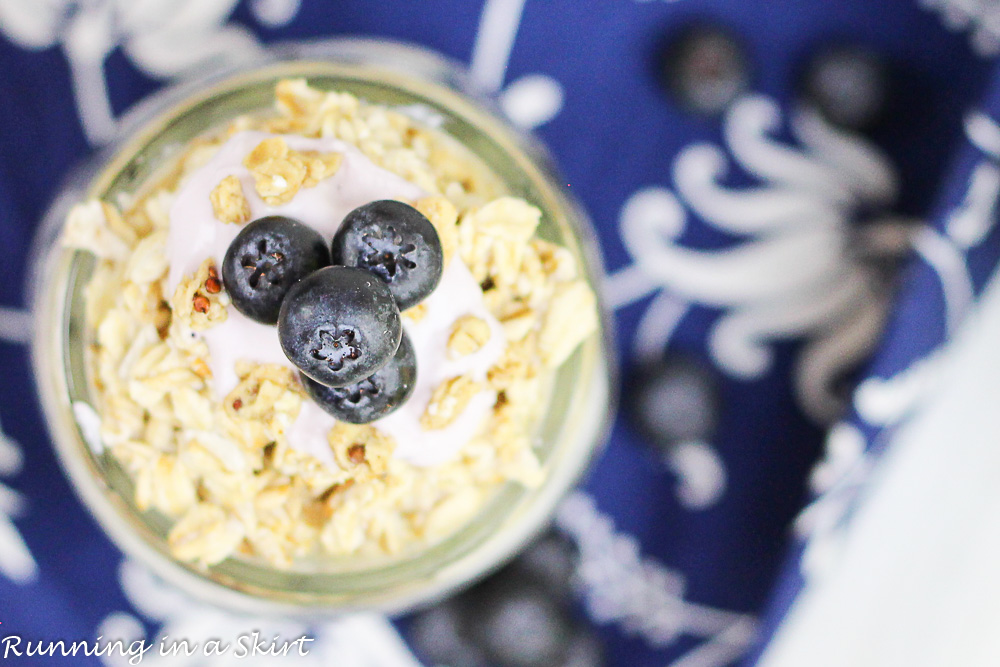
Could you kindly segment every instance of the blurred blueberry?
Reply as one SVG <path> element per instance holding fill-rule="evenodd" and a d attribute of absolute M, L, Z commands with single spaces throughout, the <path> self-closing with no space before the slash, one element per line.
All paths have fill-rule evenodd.
<path fill-rule="evenodd" d="M 472 644 L 483 652 L 490 665 L 497 667 L 559 667 L 565 664 L 576 632 L 575 625 L 568 611 L 542 587 L 528 577 L 520 576 L 516 570 L 506 570 L 479 585 L 463 596 L 462 633 Z"/>
<path fill-rule="evenodd" d="M 715 374 L 703 363 L 684 355 L 673 353 L 656 362 L 639 365 L 627 381 L 627 406 L 633 423 L 643 436 L 660 448 L 669 448 L 681 442 L 696 440 L 703 441 L 712 439 L 719 420 L 720 402 Z"/>
<path fill-rule="evenodd" d="M 579 561 L 579 554 L 575 543 L 560 533 L 549 532 L 525 550 L 511 566 L 533 579 L 552 594 L 562 599 L 570 598 L 573 586 L 573 580 Z"/>
<path fill-rule="evenodd" d="M 712 24 L 696 24 L 687 27 L 667 37 L 660 53 L 658 65 L 660 78 L 667 91 L 682 108 L 697 114 L 711 116 L 721 114 L 750 85 L 750 67 L 744 46 L 729 30 Z"/>
<path fill-rule="evenodd" d="M 582 626 L 579 626 L 568 648 L 568 652 L 562 667 L 601 667 L 605 664 L 604 659 L 604 649 L 602 644 L 594 634 Z"/>
<path fill-rule="evenodd" d="M 436 606 L 420 612 L 412 619 L 409 628 L 409 638 L 418 656 L 424 664 L 431 666 L 445 665 L 449 667 L 488 667 L 486 660 L 478 650 L 471 645 L 459 634 L 460 618 L 457 600 L 453 598 L 442 602 Z"/>
<path fill-rule="evenodd" d="M 419 657 L 427 664 L 457 667 L 599 667 L 603 664 L 603 652 L 600 643 L 587 627 L 573 616 L 570 607 L 571 580 L 580 559 L 575 544 L 560 534 L 551 531 L 527 548 L 517 559 L 495 574 L 458 595 L 416 615 L 410 624 L 409 636 Z"/>
<path fill-rule="evenodd" d="M 847 129 L 861 131 L 869 129 L 884 118 L 889 96 L 891 74 L 887 62 L 877 54 L 863 47 L 848 45 L 838 45 L 824 48 L 816 53 L 807 64 L 800 86 L 803 100 L 814 108 L 831 124 Z"/>

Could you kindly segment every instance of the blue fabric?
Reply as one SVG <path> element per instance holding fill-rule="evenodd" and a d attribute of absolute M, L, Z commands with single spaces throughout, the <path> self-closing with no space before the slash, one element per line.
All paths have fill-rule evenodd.
<path fill-rule="evenodd" d="M 675 160 L 686 147 L 705 142 L 721 148 L 729 165 L 722 185 L 735 191 L 760 185 L 760 179 L 732 159 L 722 119 L 690 117 L 663 94 L 652 67 L 662 35 L 692 20 L 708 20 L 732 28 L 747 44 L 752 74 L 751 92 L 775 103 L 782 124 L 776 133 L 791 148 L 801 148 L 787 121 L 795 114 L 795 82 L 808 57 L 825 43 L 847 40 L 867 45 L 894 64 L 896 75 L 888 121 L 870 137 L 895 166 L 901 187 L 893 211 L 927 218 L 946 237 L 945 222 L 965 195 L 972 170 L 991 158 L 963 139 L 962 116 L 976 108 L 1000 118 L 1000 79 L 988 90 L 993 62 L 972 52 L 966 34 L 947 31 L 937 14 L 910 0 L 805 0 L 795 3 L 757 3 L 732 0 L 632 1 L 526 0 L 505 78 L 507 83 L 538 73 L 556 80 L 566 95 L 560 112 L 536 131 L 552 152 L 565 181 L 593 218 L 608 272 L 617 275 L 633 263 L 619 228 L 623 208 L 636 192 L 652 186 L 674 191 Z M 601 514 L 612 519 L 616 533 L 636 542 L 645 559 L 683 578 L 678 600 L 683 619 L 692 603 L 760 622 L 754 643 L 761 647 L 799 591 L 802 542 L 790 532 L 793 519 L 811 500 L 806 478 L 821 455 L 825 426 L 805 417 L 793 390 L 793 371 L 802 340 L 767 342 L 775 357 L 767 372 L 751 380 L 719 371 L 723 404 L 721 426 L 710 443 L 728 475 L 722 497 L 706 508 L 693 510 L 677 500 L 678 480 L 622 417 L 583 488 Z M 121 557 L 77 501 L 56 463 L 36 402 L 25 345 L 0 341 L 0 417 L 5 435 L 20 443 L 24 458 L 20 473 L 0 474 L 0 484 L 22 496 L 24 510 L 13 521 L 37 565 L 37 575 L 22 582 L 0 573 L 0 637 L 12 633 L 34 638 L 94 638 L 108 615 L 125 610 L 156 630 L 154 620 L 137 613 L 118 581 Z M 27 47 L 0 11 L 0 243 L 0 306 L 24 309 L 27 250 L 38 219 L 69 169 L 97 147 L 81 127 L 66 50 L 55 41 L 41 48 Z M 400 0 L 304 0 L 287 24 L 267 26 L 253 3 L 239 3 L 221 23 L 245 28 L 260 42 L 361 34 L 409 41 L 469 62 L 484 3 L 455 0 L 413 3 Z M 907 267 L 885 334 L 860 379 L 892 377 L 937 348 L 947 336 L 942 277 L 918 257 Z M 581 609 L 605 641 L 608 666 L 635 667 L 670 664 L 703 648 L 713 637 L 679 628 L 675 639 L 656 641 L 627 623 L 627 613 L 597 618 L 584 585 Z M 107 55 L 103 68 L 112 110 L 117 115 L 167 81 L 140 68 L 120 46 Z M 708 341 L 721 309 L 691 302 L 669 344 L 713 364 Z M 972 284 L 979 290 L 1000 259 L 1000 233 L 995 228 L 968 250 L 959 248 Z M 627 371 L 634 362 L 633 340 L 651 297 L 647 295 L 624 304 L 615 312 L 615 340 Z M 745 239 L 710 226 L 691 209 L 679 245 L 709 251 L 738 247 Z M 874 458 L 893 424 L 872 425 L 854 410 L 848 420 L 864 435 Z M 722 657 L 697 664 L 730 665 L 750 648 L 743 640 Z M 61 660 L 36 658 L 30 664 L 66 664 Z M 94 659 L 76 658 L 74 664 L 100 664 Z"/>
<path fill-rule="evenodd" d="M 998 156 L 994 148 L 977 143 L 970 132 L 958 143 L 951 163 L 944 174 L 928 219 L 929 228 L 952 245 L 961 262 L 961 270 L 951 274 L 935 271 L 923 256 L 915 258 L 907 268 L 905 279 L 881 343 L 863 375 L 865 381 L 889 380 L 915 368 L 932 357 L 949 339 L 949 316 L 959 321 L 975 306 L 973 301 L 953 315 L 948 311 L 957 304 L 948 302 L 943 290 L 957 282 L 966 282 L 974 298 L 979 296 L 993 275 L 1000 260 L 1000 229 L 995 225 L 996 213 L 995 203 L 986 211 L 990 224 L 983 237 L 967 248 L 955 240 L 949 224 L 964 202 L 977 169 L 993 169 Z M 746 662 L 750 665 L 766 646 L 765 639 L 775 632 L 799 593 L 809 583 L 801 565 L 810 542 L 796 541 L 787 557 L 787 563 L 771 596 L 771 603 L 763 619 L 764 632 L 756 650 L 748 655 Z M 873 419 L 860 402 L 844 421 L 864 435 L 866 447 L 863 457 L 876 461 L 890 443 L 892 431 L 901 425 L 919 404 L 889 420 Z M 995 72 L 979 101 L 972 105 L 970 114 L 976 113 L 993 125 L 1000 119 L 1000 79 Z M 847 505 L 841 510 L 837 528 L 848 522 L 861 486 L 855 486 L 849 489 Z M 808 540 L 821 540 L 825 535 L 811 534 Z M 813 501 L 816 506 L 826 499 L 821 495 Z"/>

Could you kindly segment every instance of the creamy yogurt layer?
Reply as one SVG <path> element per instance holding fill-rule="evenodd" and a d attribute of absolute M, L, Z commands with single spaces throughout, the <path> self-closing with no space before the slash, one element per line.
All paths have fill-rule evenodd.
<path fill-rule="evenodd" d="M 417 200 L 426 194 L 417 186 L 376 165 L 353 146 L 337 140 L 244 131 L 231 136 L 206 164 L 185 178 L 170 209 L 166 256 L 170 267 L 167 283 L 168 294 L 175 290 L 184 276 L 194 273 L 206 257 L 219 265 L 241 226 L 218 221 L 210 202 L 210 192 L 228 175 L 239 179 L 253 219 L 269 215 L 285 215 L 306 224 L 331 239 L 346 215 L 358 206 L 380 199 Z M 506 344 L 502 326 L 484 305 L 482 291 L 460 257 L 452 257 L 438 286 L 424 304 L 427 310 L 418 323 L 408 320 L 403 324 L 416 350 L 418 370 L 416 386 L 409 400 L 391 414 L 373 423 L 375 427 L 397 441 L 394 456 L 418 466 L 436 465 L 450 459 L 475 435 L 496 399 L 496 392 L 485 390 L 478 393 L 455 421 L 443 429 L 425 430 L 419 422 L 435 387 L 450 377 L 465 375 L 484 382 L 488 369 L 497 362 Z M 293 151 L 338 152 L 344 157 L 338 172 L 313 187 L 300 190 L 291 201 L 275 206 L 268 205 L 254 190 L 254 177 L 243 164 L 245 156 L 264 140 L 279 135 Z M 253 321 L 231 307 L 224 322 L 203 332 L 190 332 L 202 338 L 208 346 L 213 391 L 221 399 L 238 384 L 235 366 L 240 360 L 291 366 L 279 345 L 276 328 Z M 330 465 L 336 465 L 326 435 L 337 421 L 311 401 L 306 401 L 288 434 L 289 445 Z M 464 315 L 475 315 L 489 324 L 491 334 L 486 344 L 478 351 L 454 360 L 447 357 L 445 343 L 455 320 Z"/>

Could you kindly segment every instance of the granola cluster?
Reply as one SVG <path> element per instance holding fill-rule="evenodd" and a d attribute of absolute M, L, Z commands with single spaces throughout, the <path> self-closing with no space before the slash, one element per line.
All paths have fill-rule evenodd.
<path fill-rule="evenodd" d="M 545 403 L 545 380 L 598 325 L 594 298 L 567 249 L 535 237 L 541 212 L 523 200 L 504 195 L 498 180 L 449 138 L 385 107 L 366 103 L 348 94 L 315 90 L 299 79 L 277 84 L 277 114 L 264 118 L 237 118 L 224 133 L 192 143 L 171 172 L 129 200 L 115 203 L 92 201 L 75 206 L 65 228 L 64 243 L 96 254 L 98 265 L 86 291 L 86 319 L 93 334 L 89 356 L 104 444 L 134 479 L 136 505 L 174 519 L 168 542 L 176 558 L 209 566 L 233 555 L 258 558 L 284 569 L 309 557 L 397 554 L 445 536 L 466 523 L 500 485 L 512 481 L 536 486 L 545 475 L 532 447 L 532 433 Z M 220 400 L 213 392 L 209 352 L 199 334 L 225 321 L 230 303 L 215 265 L 208 258 L 168 295 L 166 247 L 170 202 L 185 178 L 207 161 L 232 132 L 247 129 L 315 137 L 336 137 L 359 148 L 372 162 L 409 180 L 430 195 L 412 203 L 436 226 L 447 261 L 460 256 L 480 285 L 487 308 L 501 323 L 508 344 L 484 381 L 467 376 L 451 377 L 436 387 L 419 420 L 425 430 L 443 429 L 455 421 L 476 394 L 491 391 L 496 401 L 477 434 L 450 462 L 420 468 L 394 456 L 398 443 L 375 426 L 338 423 L 327 433 L 332 465 L 295 447 L 288 435 L 307 397 L 290 367 L 246 361 L 237 362 L 238 385 Z M 279 136 L 261 142 L 243 161 L 265 203 L 283 203 L 339 171 L 341 155 L 293 151 Z M 468 314 L 455 320 L 443 345 L 449 358 L 456 359 L 479 351 L 490 338 L 490 327 L 479 317 Z M 213 186 L 209 200 L 217 220 L 243 225 L 252 215 L 239 180 L 229 176 Z M 403 313 L 410 322 L 420 322 L 426 311 L 421 304 Z"/>

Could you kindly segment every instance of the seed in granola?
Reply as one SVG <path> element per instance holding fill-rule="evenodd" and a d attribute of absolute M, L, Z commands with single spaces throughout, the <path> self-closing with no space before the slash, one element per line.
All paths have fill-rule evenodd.
<path fill-rule="evenodd" d="M 282 216 L 268 216 L 253 221 L 244 227 L 228 247 L 222 266 L 223 280 L 236 309 L 253 320 L 266 324 L 276 324 L 282 301 L 293 284 L 313 272 L 329 264 L 329 252 L 322 236 L 313 229 L 298 221 Z"/>
<path fill-rule="evenodd" d="M 216 294 L 220 292 L 222 288 L 222 284 L 220 280 L 216 277 L 210 277 L 205 281 L 205 288 L 208 293 L 212 294 Z"/>
<path fill-rule="evenodd" d="M 324 503 L 335 493 L 336 493 L 341 486 L 341 483 L 335 483 L 330 486 L 326 489 L 316 498 L 317 502 Z"/>
<path fill-rule="evenodd" d="M 350 461 L 356 464 L 362 464 L 365 460 L 365 446 L 360 444 L 355 444 L 348 449 L 347 454 Z"/>
<path fill-rule="evenodd" d="M 210 306 L 210 302 L 208 298 L 201 294 L 195 294 L 192 301 L 194 310 L 199 313 L 207 313 Z"/>
<path fill-rule="evenodd" d="M 241 398 L 237 398 L 232 402 L 232 406 L 235 411 L 237 411 L 241 409 L 243 405 L 243 402 Z"/>
<path fill-rule="evenodd" d="M 160 300 L 157 306 L 155 325 L 159 336 L 161 340 L 165 340 L 169 333 L 169 329 L 172 317 L 172 311 L 169 303 L 165 300 Z"/>
<path fill-rule="evenodd" d="M 433 224 L 417 209 L 405 203 L 393 200 L 383 200 L 369 203 L 355 209 L 347 215 L 333 239 L 332 256 L 335 264 L 363 268 L 378 276 L 387 283 L 400 308 L 404 310 L 420 302 L 434 290 L 440 282 L 443 270 L 443 252 L 439 236 Z"/>
<path fill-rule="evenodd" d="M 496 284 L 494 280 L 491 276 L 487 276 L 486 279 L 481 282 L 480 287 L 483 292 L 489 291 L 495 288 Z"/>
<path fill-rule="evenodd" d="M 197 340 L 197 332 L 211 328 L 226 320 L 228 316 L 226 302 L 217 295 L 210 294 L 205 288 L 213 262 L 212 258 L 206 258 L 194 273 L 183 278 L 176 288 L 170 300 L 171 315 L 170 319 L 175 321 L 183 328 L 177 332 L 181 335 L 189 335 L 192 341 Z M 173 334 L 168 330 L 168 337 Z"/>

